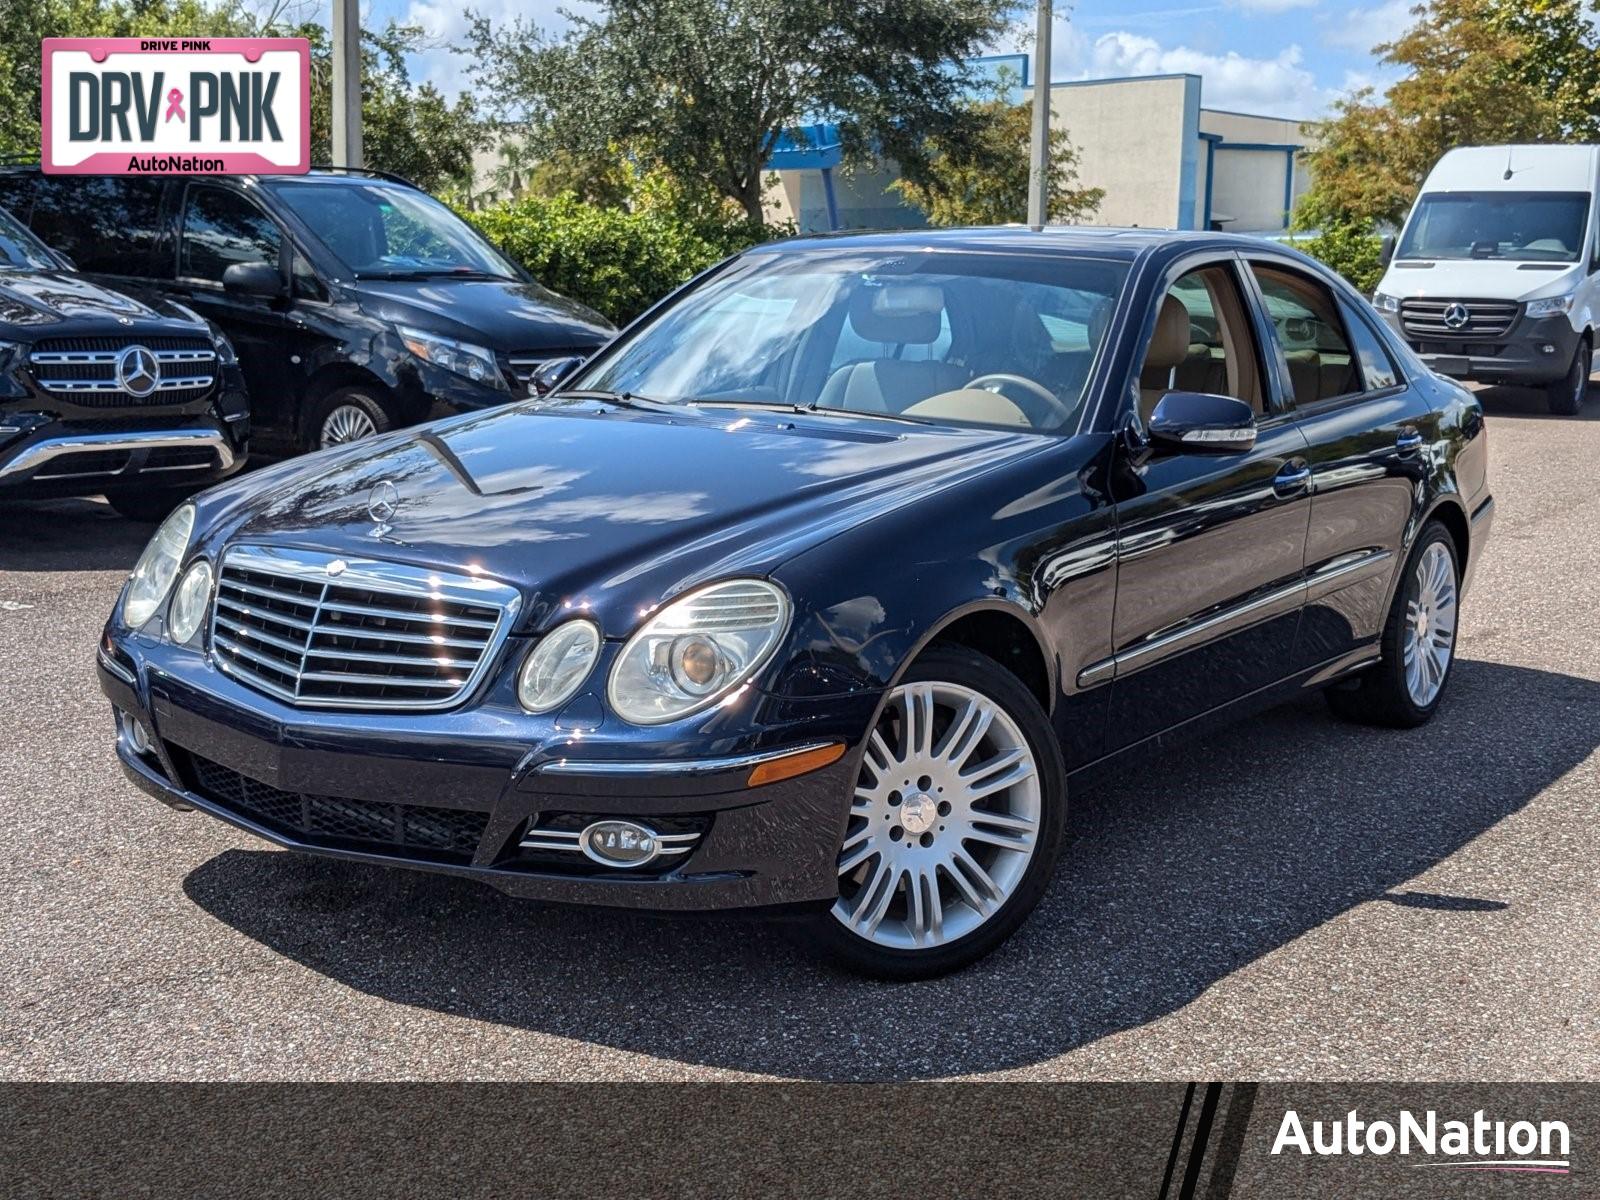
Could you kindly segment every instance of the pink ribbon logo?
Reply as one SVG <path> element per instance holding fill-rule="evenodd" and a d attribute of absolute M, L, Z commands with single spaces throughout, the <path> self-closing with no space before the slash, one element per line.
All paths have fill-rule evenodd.
<path fill-rule="evenodd" d="M 175 117 L 181 121 L 186 120 L 186 116 L 182 106 L 183 94 L 179 88 L 173 88 L 168 95 L 169 105 L 163 122 L 169 122 Z"/>

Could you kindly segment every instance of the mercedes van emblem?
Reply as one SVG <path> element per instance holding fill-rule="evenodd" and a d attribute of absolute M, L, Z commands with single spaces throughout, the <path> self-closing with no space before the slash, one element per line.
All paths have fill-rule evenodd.
<path fill-rule="evenodd" d="M 1470 310 L 1462 303 L 1453 303 L 1447 307 L 1443 315 L 1444 325 L 1453 330 L 1465 329 L 1471 318 Z"/>
<path fill-rule="evenodd" d="M 135 345 L 125 348 L 117 357 L 115 367 L 117 384 L 126 392 L 136 397 L 145 397 L 155 391 L 159 383 L 159 364 L 153 352 L 145 346 Z"/>

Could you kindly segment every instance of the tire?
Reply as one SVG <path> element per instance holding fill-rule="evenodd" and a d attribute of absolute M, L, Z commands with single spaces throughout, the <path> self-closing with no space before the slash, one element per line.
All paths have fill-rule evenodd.
<path fill-rule="evenodd" d="M 1381 638 L 1381 662 L 1361 675 L 1355 685 L 1335 686 L 1324 693 L 1334 714 L 1348 721 L 1394 728 L 1414 728 L 1429 721 L 1442 701 L 1453 667 L 1459 617 L 1460 569 L 1452 536 L 1439 522 L 1428 522 L 1409 556 Z M 1421 641 L 1432 649 L 1428 654 L 1412 656 L 1418 622 L 1412 612 L 1421 613 Z M 1419 690 L 1419 681 L 1428 684 Z"/>
<path fill-rule="evenodd" d="M 187 488 L 146 488 L 141 490 L 108 492 L 106 498 L 111 507 L 122 517 L 138 522 L 158 523 L 193 494 L 195 489 Z"/>
<path fill-rule="evenodd" d="M 1566 375 L 1561 379 L 1547 386 L 1546 390 L 1548 410 L 1554 415 L 1567 416 L 1579 415 L 1587 397 L 1589 378 L 1592 368 L 1592 345 L 1586 333 L 1579 345 Z"/>
<path fill-rule="evenodd" d="M 302 449 L 313 451 L 386 432 L 395 426 L 395 417 L 387 403 L 374 390 L 362 387 L 345 387 L 335 389 L 315 404 L 307 416 L 302 435 Z"/>
<path fill-rule="evenodd" d="M 840 900 L 797 927 L 803 941 L 851 970 L 881 979 L 910 980 L 935 977 L 971 964 L 1001 946 L 1038 904 L 1062 850 L 1066 808 L 1065 774 L 1059 743 L 1038 700 L 1015 676 L 984 655 L 959 646 L 934 646 L 917 659 L 891 695 L 862 755 L 848 826 L 841 844 Z M 907 753 L 908 730 L 928 730 L 911 738 L 922 753 Z"/>

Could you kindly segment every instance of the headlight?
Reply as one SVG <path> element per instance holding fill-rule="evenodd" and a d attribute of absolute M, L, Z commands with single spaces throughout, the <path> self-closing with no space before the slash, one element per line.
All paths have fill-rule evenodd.
<path fill-rule="evenodd" d="M 1526 315 L 1530 317 L 1536 317 L 1566 313 L 1571 307 L 1574 300 L 1574 294 L 1532 300 L 1527 302 Z"/>
<path fill-rule="evenodd" d="M 180 580 L 172 601 L 167 627 L 168 635 L 174 643 L 182 644 L 190 641 L 201 627 L 210 599 L 213 577 L 213 573 L 209 563 L 202 559 L 193 564 Z"/>
<path fill-rule="evenodd" d="M 238 361 L 236 350 L 229 339 L 218 329 L 212 328 L 212 339 L 214 347 L 221 365 L 226 366 L 236 365 Z"/>
<path fill-rule="evenodd" d="M 1372 301 L 1375 308 L 1380 312 L 1395 313 L 1399 311 L 1399 300 L 1395 297 L 1379 292 L 1375 292 Z"/>
<path fill-rule="evenodd" d="M 657 724 L 676 720 L 716 703 L 756 673 L 774 652 L 789 623 L 788 597 L 776 585 L 760 580 L 735 580 L 711 585 L 679 598 L 655 614 L 628 641 L 612 669 L 608 689 L 609 706 L 620 717 L 635 724 Z"/>
<path fill-rule="evenodd" d="M 175 579 L 194 526 L 195 510 L 193 504 L 185 504 L 169 515 L 155 533 L 135 566 L 123 603 L 123 621 L 132 628 L 140 628 L 148 621 L 167 596 Z"/>
<path fill-rule="evenodd" d="M 566 622 L 545 635 L 528 655 L 518 676 L 517 690 L 519 702 L 528 712 L 537 714 L 553 710 L 571 698 L 588 676 L 598 654 L 601 641 L 600 631 L 592 622 L 580 619 Z"/>
<path fill-rule="evenodd" d="M 397 326 L 398 331 L 408 350 L 423 360 L 488 386 L 509 390 L 492 351 L 487 348 L 442 337 L 404 326 Z"/>

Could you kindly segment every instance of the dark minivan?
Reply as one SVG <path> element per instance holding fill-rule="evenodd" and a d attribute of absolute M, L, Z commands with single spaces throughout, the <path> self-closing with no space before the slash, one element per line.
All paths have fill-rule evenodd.
<path fill-rule="evenodd" d="M 35 167 L 0 168 L 0 203 L 84 271 L 117 282 L 155 288 L 216 322 L 236 346 L 251 397 L 257 442 L 290 449 L 316 449 L 439 416 L 481 409 L 526 396 L 539 366 L 552 359 L 587 356 L 612 337 L 613 328 L 594 311 L 544 288 L 437 200 L 401 179 L 367 172 L 320 171 L 298 176 L 186 177 L 46 176 Z"/>

